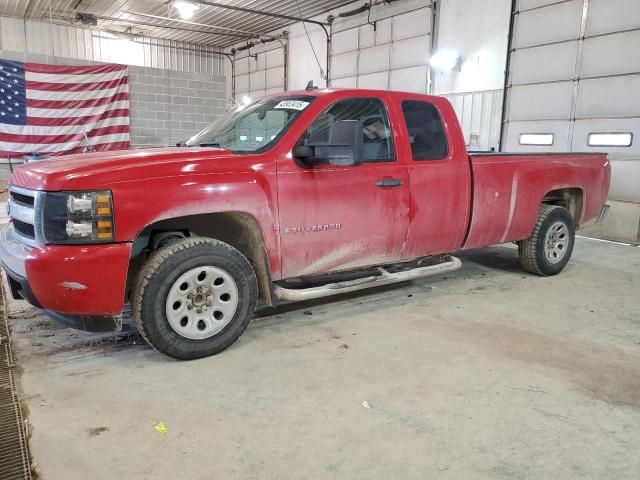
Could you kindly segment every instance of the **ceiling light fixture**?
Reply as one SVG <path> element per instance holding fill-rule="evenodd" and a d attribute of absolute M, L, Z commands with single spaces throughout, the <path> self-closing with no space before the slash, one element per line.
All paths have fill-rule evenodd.
<path fill-rule="evenodd" d="M 173 3 L 173 7 L 177 10 L 180 16 L 184 19 L 189 19 L 193 17 L 195 11 L 199 10 L 200 6 L 197 4 L 189 1 L 183 0 L 175 0 Z"/>

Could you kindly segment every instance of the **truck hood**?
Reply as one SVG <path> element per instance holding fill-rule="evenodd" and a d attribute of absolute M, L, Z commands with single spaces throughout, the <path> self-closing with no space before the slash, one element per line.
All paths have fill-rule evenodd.
<path fill-rule="evenodd" d="M 213 148 L 151 148 L 78 154 L 38 161 L 17 167 L 11 178 L 11 184 L 35 190 L 44 190 L 53 191 L 66 189 L 73 190 L 96 188 L 106 188 L 115 183 L 171 176 L 246 171 L 253 162 L 247 160 L 251 155 L 239 155 L 223 149 Z"/>

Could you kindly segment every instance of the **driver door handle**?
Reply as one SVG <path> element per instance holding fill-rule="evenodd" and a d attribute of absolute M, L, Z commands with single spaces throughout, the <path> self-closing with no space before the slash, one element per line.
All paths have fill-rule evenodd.
<path fill-rule="evenodd" d="M 403 181 L 400 179 L 390 178 L 386 178 L 376 182 L 376 186 L 383 188 L 389 188 L 398 187 L 403 185 Z"/>

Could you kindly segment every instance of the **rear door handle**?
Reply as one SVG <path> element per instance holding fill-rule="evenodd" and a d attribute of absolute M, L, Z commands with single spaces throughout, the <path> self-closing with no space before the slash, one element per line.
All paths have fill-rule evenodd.
<path fill-rule="evenodd" d="M 380 180 L 376 182 L 376 186 L 383 188 L 391 188 L 401 186 L 403 185 L 403 181 L 400 179 L 387 178 L 387 179 Z"/>

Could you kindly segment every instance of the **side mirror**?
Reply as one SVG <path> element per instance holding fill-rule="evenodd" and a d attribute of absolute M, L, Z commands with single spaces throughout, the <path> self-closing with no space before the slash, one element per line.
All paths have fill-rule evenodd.
<path fill-rule="evenodd" d="M 292 152 L 293 157 L 300 159 L 307 162 L 314 157 L 315 153 L 314 148 L 310 146 L 304 145 L 295 145 Z"/>
<path fill-rule="evenodd" d="M 329 137 L 328 141 L 310 141 L 303 145 L 296 146 L 293 151 L 293 156 L 302 160 L 306 163 L 311 165 L 318 164 L 328 164 L 340 166 L 351 166 L 359 164 L 362 158 L 363 148 L 363 135 L 362 122 L 355 120 L 339 120 L 330 125 L 329 132 Z"/>

